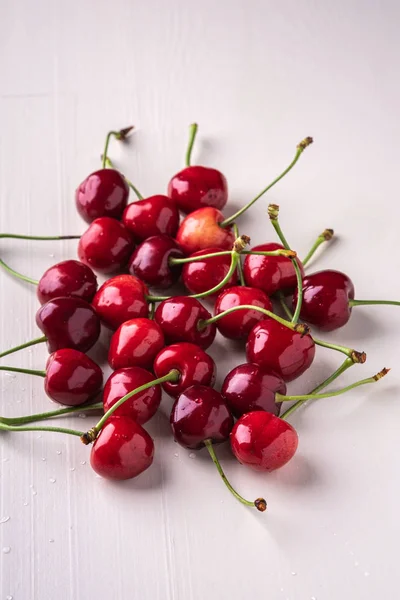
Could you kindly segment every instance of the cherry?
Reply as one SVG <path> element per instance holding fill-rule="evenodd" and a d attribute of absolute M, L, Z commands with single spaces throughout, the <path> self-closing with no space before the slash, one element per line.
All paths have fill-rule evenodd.
<path fill-rule="evenodd" d="M 248 286 L 258 288 L 271 295 L 278 291 L 288 291 L 292 290 L 296 287 L 297 283 L 296 273 L 291 260 L 283 256 L 276 256 L 254 255 L 248 254 L 245 258 L 243 268 L 245 281 Z M 254 247 L 251 251 L 272 251 L 285 248 L 281 244 L 275 243 L 266 243 Z M 302 276 L 304 276 L 304 270 L 300 260 L 296 258 L 297 264 L 299 265 Z"/>
<path fill-rule="evenodd" d="M 216 315 L 221 313 L 235 306 L 244 305 L 252 305 L 260 307 L 267 310 L 272 311 L 272 305 L 270 299 L 262 290 L 245 286 L 235 286 L 227 289 L 218 295 L 216 302 L 214 311 Z M 265 319 L 265 315 L 259 311 L 242 309 L 227 315 L 221 318 L 216 324 L 219 331 L 222 335 L 230 339 L 247 339 L 249 333 L 256 323 Z"/>
<path fill-rule="evenodd" d="M 99 475 L 107 479 L 123 480 L 133 478 L 137 476 L 152 465 L 154 453 L 154 443 L 151 437 L 140 424 L 136 423 L 132 418 L 125 416 L 112 416 L 107 421 L 92 446 L 90 460 L 93 470 Z"/>
<path fill-rule="evenodd" d="M 183 256 L 182 251 L 176 242 L 171 238 L 165 235 L 158 235 L 147 239 L 140 244 L 132 255 L 129 262 L 129 270 L 131 274 L 136 276 L 142 280 L 148 285 L 160 288 L 168 288 L 179 279 L 181 271 L 181 266 L 177 265 L 171 265 L 169 262 L 170 257 L 175 257 L 179 258 Z"/>
<path fill-rule="evenodd" d="M 286 386 L 283 380 L 275 374 L 264 370 L 258 365 L 251 363 L 246 363 L 236 367 L 227 374 L 222 386 L 221 393 L 235 417 L 239 417 L 246 413 L 258 410 L 269 412 L 275 415 L 279 415 L 281 404 L 280 402 L 276 402 L 275 393 L 286 395 Z"/>
<path fill-rule="evenodd" d="M 78 255 L 81 261 L 98 271 L 104 273 L 109 273 L 117 271 L 126 265 L 133 249 L 133 240 L 131 235 L 124 225 L 115 219 L 108 217 L 102 217 L 95 220 L 84 233 L 81 237 L 78 246 Z"/>
<path fill-rule="evenodd" d="M 184 263 L 182 273 L 182 280 L 186 288 L 193 294 L 197 294 L 205 292 L 213 288 L 225 278 L 231 266 L 231 254 L 226 254 L 192 262 Z M 214 247 L 196 252 L 189 257 L 191 258 L 201 256 L 207 254 L 220 253 L 223 249 Z M 238 279 L 237 272 L 235 272 L 227 283 L 220 289 L 223 290 L 236 284 Z"/>
<path fill-rule="evenodd" d="M 150 237 L 158 235 L 166 235 L 170 237 L 175 237 L 179 224 L 179 212 L 177 206 L 166 196 L 160 195 L 156 195 L 148 198 L 137 201 L 128 205 L 125 210 L 123 215 L 122 220 L 127 229 L 131 232 L 136 242 L 139 243 Z"/>
<path fill-rule="evenodd" d="M 209 207 L 205 207 L 197 210 L 189 214 L 181 223 L 177 233 L 176 240 L 186 255 L 190 255 L 198 251 L 212 247 L 217 247 L 226 250 L 231 250 L 235 239 L 234 234 L 230 227 L 223 228 L 219 225 L 224 219 L 223 214 L 215 208 Z"/>
<path fill-rule="evenodd" d="M 166 382 L 162 384 L 164 389 L 171 397 L 176 397 L 189 387 L 195 384 L 199 384 L 207 386 L 213 386 L 215 379 L 216 367 L 212 358 L 199 347 L 194 344 L 186 342 L 181 342 L 166 347 L 159 352 L 155 359 L 153 368 L 155 373 L 158 378 L 164 376 L 175 368 L 180 374 L 180 379 L 176 382 Z"/>
<path fill-rule="evenodd" d="M 175 402 L 171 413 L 170 422 L 175 440 L 184 447 L 194 449 L 202 447 L 206 439 L 216 443 L 227 440 L 234 423 L 233 418 L 225 401 L 221 394 L 210 387 L 202 385 L 192 385 L 181 394 Z"/>
<path fill-rule="evenodd" d="M 127 367 L 137 366 L 151 369 L 153 361 L 157 354 L 164 346 L 164 336 L 161 328 L 155 321 L 145 318 L 135 318 L 121 324 L 117 330 L 112 336 L 109 349 L 108 361 L 112 369 L 119 369 Z"/>
<path fill-rule="evenodd" d="M 249 335 L 246 347 L 247 362 L 255 363 L 265 369 L 274 373 L 279 376 L 286 382 L 290 381 L 298 377 L 309 368 L 313 361 L 315 354 L 315 343 L 309 334 L 305 335 L 297 331 L 292 330 L 271 318 L 267 318 L 254 326 Z"/>
<path fill-rule="evenodd" d="M 137 278 L 131 275 L 125 274 L 123 275 L 118 275 L 106 281 L 99 289 L 95 295 L 92 304 L 101 320 L 104 325 L 111 329 L 117 329 L 123 322 L 140 317 L 148 317 L 149 310 L 146 298 L 148 291 L 147 287 Z"/>
<path fill-rule="evenodd" d="M 88 266 L 77 260 L 67 260 L 56 264 L 47 269 L 38 282 L 37 295 L 40 303 L 43 304 L 54 298 L 64 296 L 72 296 L 80 298 L 90 303 L 97 289 L 97 279 L 94 273 Z"/>
<path fill-rule="evenodd" d="M 269 412 L 257 411 L 242 415 L 234 426 L 230 435 L 231 450 L 239 462 L 258 471 L 270 472 L 283 466 L 294 456 L 298 446 L 298 436 L 295 430 L 290 424 Z"/>
<path fill-rule="evenodd" d="M 106 412 L 121 398 L 133 390 L 154 380 L 154 375 L 148 371 L 139 367 L 129 367 L 114 371 L 108 379 L 104 387 L 103 398 L 104 412 Z M 128 416 L 135 420 L 138 424 L 143 424 L 153 417 L 159 407 L 161 400 L 161 390 L 160 386 L 156 385 L 142 392 L 137 393 L 117 408 L 113 414 L 117 416 Z"/>
<path fill-rule="evenodd" d="M 126 206 L 129 194 L 129 188 L 123 176 L 117 170 L 111 169 L 101 169 L 91 174 L 80 184 L 75 193 L 76 206 L 80 215 L 86 222 L 90 223 L 100 217 L 110 217 L 118 219 L 121 217 Z"/>
<path fill-rule="evenodd" d="M 190 342 L 199 346 L 204 349 L 208 348 L 214 340 L 216 333 L 216 326 L 211 324 L 202 329 L 198 328 L 199 321 L 210 318 L 211 314 L 207 311 L 197 299 L 186 296 L 178 296 L 167 299 L 160 303 L 155 312 L 154 319 L 160 326 L 165 336 L 167 343 L 180 342 Z"/>

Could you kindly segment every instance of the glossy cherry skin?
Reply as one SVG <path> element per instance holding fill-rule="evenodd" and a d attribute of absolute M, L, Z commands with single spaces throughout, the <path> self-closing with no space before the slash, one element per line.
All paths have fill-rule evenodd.
<path fill-rule="evenodd" d="M 154 321 L 146 318 L 136 318 L 123 323 L 112 336 L 109 349 L 108 361 L 112 369 L 119 369 L 127 367 L 136 366 L 151 369 L 154 359 L 159 351 L 165 346 L 164 337 L 161 327 Z"/>
<path fill-rule="evenodd" d="M 36 314 L 36 324 L 46 337 L 49 352 L 51 353 L 64 348 L 70 348 L 84 352 L 90 349 L 96 342 L 100 334 L 100 320 L 92 306 L 83 300 L 71 297 L 61 297 L 52 299 L 40 307 Z"/>
<path fill-rule="evenodd" d="M 139 367 L 129 367 L 114 371 L 108 379 L 104 387 L 103 396 L 104 413 L 119 400 L 133 390 L 154 380 L 154 375 L 148 371 Z M 159 407 L 161 400 L 161 387 L 157 385 L 151 387 L 144 391 L 134 395 L 117 408 L 113 414 L 117 416 L 129 416 L 139 424 L 143 424 L 153 417 Z"/>
<path fill-rule="evenodd" d="M 228 439 L 234 423 L 233 418 L 225 401 L 221 394 L 212 388 L 202 385 L 193 385 L 185 390 L 174 403 L 170 418 L 171 426 L 175 440 L 181 445 L 187 448 L 196 449 L 202 447 L 205 440 L 210 440 L 214 443 L 224 442 Z"/>
<path fill-rule="evenodd" d="M 231 255 L 222 255 L 224 256 L 215 257 L 189 263 L 184 263 L 182 271 L 182 280 L 186 288 L 193 294 L 198 294 L 209 290 L 218 285 L 226 277 L 231 265 Z M 221 252 L 221 248 L 212 247 L 193 253 L 191 257 L 199 256 L 212 253 Z M 224 290 L 236 284 L 238 280 L 237 271 L 235 271 L 229 280 L 220 290 Z"/>
<path fill-rule="evenodd" d="M 117 170 L 111 169 L 101 169 L 91 174 L 80 184 L 75 193 L 76 206 L 80 215 L 86 222 L 90 223 L 96 219 L 105 216 L 119 219 L 126 207 L 129 194 L 129 189 L 124 177 Z"/>
<path fill-rule="evenodd" d="M 222 173 L 215 169 L 202 166 L 189 166 L 177 173 L 170 181 L 168 187 L 168 195 L 182 212 L 189 213 L 203 207 L 213 207 L 221 211 L 228 199 L 228 188 L 226 179 Z"/>
<path fill-rule="evenodd" d="M 168 288 L 179 279 L 181 273 L 182 267 L 178 265 L 173 266 L 169 264 L 170 257 L 174 257 L 181 258 L 183 255 L 182 251 L 176 242 L 171 238 L 165 235 L 159 235 L 147 239 L 140 244 L 132 255 L 129 262 L 129 271 L 148 285 L 160 288 Z"/>
<path fill-rule="evenodd" d="M 341 272 L 332 270 L 323 270 L 304 277 L 303 282 L 303 302 L 300 315 L 301 319 L 315 326 L 324 331 L 332 331 L 345 325 L 348 321 L 351 315 L 351 308 L 349 305 L 349 300 L 354 299 L 355 292 L 353 283 L 348 276 Z M 297 289 L 293 301 L 295 307 L 297 300 Z"/>
<path fill-rule="evenodd" d="M 154 362 L 153 369 L 157 378 L 167 375 L 173 369 L 177 369 L 180 373 L 180 379 L 176 382 L 166 382 L 162 384 L 163 389 L 172 397 L 177 397 L 190 386 L 197 384 L 208 386 L 212 386 L 215 380 L 216 368 L 215 364 L 212 358 L 199 347 L 197 345 L 185 342 L 181 342 L 168 346 L 159 352 Z"/>
<path fill-rule="evenodd" d="M 165 235 L 174 238 L 177 232 L 179 224 L 179 212 L 177 206 L 166 196 L 160 195 L 156 195 L 130 204 L 125 209 L 122 219 L 123 223 L 132 234 L 136 242 L 139 243 L 150 237 L 158 235 Z"/>
<path fill-rule="evenodd" d="M 263 410 L 271 413 L 279 416 L 281 404 L 275 401 L 275 393 L 286 395 L 286 386 L 283 380 L 273 373 L 266 371 L 256 364 L 250 363 L 245 363 L 236 367 L 228 373 L 222 385 L 221 394 L 225 399 L 232 413 L 237 418 L 246 413 L 258 410 Z"/>
<path fill-rule="evenodd" d="M 197 210 L 187 216 L 181 223 L 177 233 L 176 240 L 182 249 L 184 254 L 188 256 L 198 251 L 212 247 L 217 247 L 226 250 L 231 250 L 235 241 L 235 237 L 230 227 L 223 228 L 219 225 L 224 219 L 223 214 L 217 209 L 210 207 L 206 207 Z"/>
<path fill-rule="evenodd" d="M 97 289 L 97 279 L 91 268 L 77 260 L 67 260 L 56 264 L 46 270 L 39 281 L 37 288 L 37 295 L 40 303 L 43 304 L 54 298 L 71 296 L 80 298 L 88 302 L 91 302 Z"/>
<path fill-rule="evenodd" d="M 65 406 L 77 406 L 86 402 L 95 396 L 100 390 L 102 386 L 103 376 L 101 369 L 95 362 L 83 353 L 73 349 L 65 348 L 53 352 L 49 357 L 46 364 L 45 390 L 47 395 L 53 400 Z"/>
<path fill-rule="evenodd" d="M 261 290 L 245 286 L 234 286 L 222 292 L 217 298 L 214 311 L 216 315 L 236 306 L 245 305 L 252 305 L 272 311 L 272 305 L 270 300 L 266 294 Z M 265 315 L 259 311 L 245 309 L 236 311 L 222 318 L 216 322 L 217 328 L 222 335 L 230 339 L 247 339 L 252 328 L 260 321 L 265 319 Z"/>
<path fill-rule="evenodd" d="M 258 323 L 252 330 L 249 335 L 246 347 L 247 362 L 256 363 L 266 370 L 271 371 L 282 378 L 286 383 L 298 377 L 308 369 L 312 363 L 315 355 L 315 343 L 310 335 L 303 335 L 288 328 L 273 319 L 268 318 Z"/>
<path fill-rule="evenodd" d="M 132 418 L 125 416 L 111 416 L 106 422 L 94 443 L 91 450 L 90 462 L 93 469 L 97 474 L 107 479 L 122 480 L 134 478 L 151 466 L 154 455 L 154 443 L 151 437 L 140 424 L 136 423 Z"/>
<path fill-rule="evenodd" d="M 248 286 L 261 289 L 270 295 L 278 291 L 289 291 L 294 289 L 297 284 L 296 274 L 291 259 L 281 256 L 246 255 L 243 265 L 243 269 L 245 281 Z M 266 243 L 254 247 L 251 251 L 272 251 L 285 248 L 281 244 L 275 243 Z M 304 276 L 304 269 L 300 260 L 296 258 L 298 264 L 300 268 L 302 276 Z"/>
<path fill-rule="evenodd" d="M 148 317 L 149 309 L 146 297 L 148 290 L 146 286 L 137 278 L 131 275 L 126 274 L 122 275 L 118 275 L 106 281 L 99 289 L 95 295 L 92 304 L 101 320 L 104 325 L 109 328 L 115 330 L 124 322 L 135 318 L 144 317 Z"/>
<path fill-rule="evenodd" d="M 79 240 L 78 249 L 78 255 L 81 261 L 88 265 L 95 270 L 107 274 L 117 271 L 126 265 L 133 250 L 134 245 L 132 236 L 122 223 L 110 217 L 103 217 L 95 220 L 84 233 Z"/>
<path fill-rule="evenodd" d="M 245 414 L 236 422 L 230 435 L 231 450 L 239 462 L 257 471 L 270 472 L 283 466 L 295 455 L 298 445 L 298 435 L 294 428 L 287 422 L 268 412 L 258 411 Z"/>
<path fill-rule="evenodd" d="M 197 299 L 186 296 L 177 296 L 164 301 L 159 304 L 155 312 L 154 319 L 160 326 L 164 334 L 167 343 L 180 342 L 189 342 L 197 345 L 204 349 L 208 348 L 214 340 L 216 333 L 216 327 L 213 323 L 202 329 L 198 329 L 198 325 L 201 320 L 211 319 L 211 315 Z"/>

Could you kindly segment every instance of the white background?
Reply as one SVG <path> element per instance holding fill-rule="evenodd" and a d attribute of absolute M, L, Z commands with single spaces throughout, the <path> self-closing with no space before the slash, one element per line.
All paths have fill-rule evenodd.
<path fill-rule="evenodd" d="M 194 160 L 221 169 L 227 176 L 231 192 L 227 215 L 253 196 L 288 164 L 300 139 L 310 134 L 316 139 L 289 176 L 241 220 L 241 228 L 256 244 L 275 238 L 265 213 L 268 200 L 281 205 L 281 224 L 292 246 L 303 256 L 322 229 L 333 226 L 339 238 L 318 257 L 318 266 L 345 270 L 355 281 L 357 298 L 399 298 L 399 191 L 400 87 L 398 73 L 400 7 L 394 0 L 337 2 L 250 0 L 106 0 L 2 0 L 0 7 L 0 231 L 37 234 L 80 233 L 85 228 L 74 209 L 74 189 L 86 175 L 97 168 L 106 130 L 133 124 L 138 128 L 127 148 L 113 143 L 109 153 L 144 194 L 163 193 L 171 175 L 182 167 L 188 125 L 195 120 L 201 125 Z M 36 433 L 1 435 L 0 599 L 31 600 L 106 598 L 145 600 L 212 600 L 264 598 L 271 600 L 368 600 L 395 598 L 398 586 L 399 492 L 399 310 L 394 307 L 355 308 L 350 324 L 331 339 L 368 352 L 368 362 L 345 373 L 343 383 L 367 376 L 386 366 L 393 368 L 386 380 L 343 397 L 313 404 L 291 418 L 300 435 L 299 452 L 290 465 L 270 476 L 254 474 L 234 462 L 226 448 L 217 449 L 228 474 L 241 493 L 251 498 L 266 494 L 270 512 L 262 514 L 244 508 L 228 494 L 204 451 L 192 458 L 172 441 L 167 418 L 171 400 L 165 397 L 160 414 L 148 425 L 157 442 L 155 465 L 137 480 L 114 485 L 95 477 L 88 463 L 89 451 L 74 438 Z M 2 350 L 39 335 L 34 318 L 38 305 L 33 288 L 1 272 L 0 327 Z M 55 261 L 76 256 L 76 242 L 17 242 L 1 241 L 1 256 L 19 270 L 36 278 Z M 0 374 L 1 415 L 26 414 L 51 407 L 42 390 L 42 379 Z M 304 394 L 340 364 L 341 356 L 319 348 L 312 368 L 289 389 Z M 210 351 L 218 363 L 218 385 L 231 367 L 244 360 L 242 352 L 219 337 Z M 10 357 L 2 363 L 42 369 L 47 358 L 44 346 Z M 85 429 L 91 421 L 77 418 L 69 422 Z"/>

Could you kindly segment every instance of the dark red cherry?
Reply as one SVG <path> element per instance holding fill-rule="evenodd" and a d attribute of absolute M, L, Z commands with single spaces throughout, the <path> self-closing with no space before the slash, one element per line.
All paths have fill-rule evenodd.
<path fill-rule="evenodd" d="M 91 174 L 80 184 L 75 193 L 76 206 L 80 215 L 86 222 L 90 223 L 100 217 L 110 217 L 118 219 L 122 216 L 123 211 L 126 206 L 129 194 L 129 189 L 124 177 L 117 170 L 111 169 L 101 169 Z"/>
<path fill-rule="evenodd" d="M 256 363 L 266 370 L 271 371 L 282 378 L 286 383 L 298 377 L 309 368 L 313 361 L 315 354 L 315 343 L 310 335 L 303 335 L 288 328 L 271 318 L 267 318 L 255 325 L 249 335 L 246 347 L 247 362 Z"/>
<path fill-rule="evenodd" d="M 202 447 L 205 440 L 210 440 L 214 443 L 222 442 L 228 439 L 234 423 L 233 418 L 225 401 L 220 393 L 210 387 L 202 385 L 193 385 L 185 390 L 174 403 L 170 418 L 171 426 L 175 440 L 184 447 L 194 449 Z"/>
<path fill-rule="evenodd" d="M 80 298 L 90 303 L 97 289 L 97 279 L 94 273 L 88 266 L 77 260 L 67 260 L 56 264 L 47 269 L 39 281 L 37 289 L 37 295 L 40 303 L 43 304 L 54 298 L 72 296 Z"/>
<path fill-rule="evenodd" d="M 255 411 L 241 416 L 234 426 L 230 436 L 231 450 L 239 462 L 258 471 L 270 472 L 283 466 L 295 455 L 298 445 L 298 436 L 296 431 L 289 423 L 270 413 L 261 411 Z"/>
<path fill-rule="evenodd" d="M 112 336 L 109 349 L 108 360 L 111 368 L 115 370 L 127 367 L 136 366 L 151 369 L 154 359 L 159 351 L 164 347 L 164 336 L 161 328 L 155 321 L 145 318 L 136 318 L 123 323 Z"/>
<path fill-rule="evenodd" d="M 302 320 L 313 325 L 324 331 L 332 331 L 345 325 L 348 321 L 351 315 L 351 308 L 348 301 L 354 299 L 355 292 L 353 283 L 348 276 L 341 272 L 332 270 L 325 270 L 314 273 L 303 278 L 303 302 L 300 316 Z M 297 289 L 293 301 L 295 306 L 297 300 Z"/>
<path fill-rule="evenodd" d="M 206 207 L 197 210 L 187 216 L 181 223 L 177 233 L 176 240 L 182 249 L 184 254 L 188 256 L 198 251 L 212 247 L 222 248 L 224 250 L 231 250 L 235 241 L 235 237 L 230 227 L 223 228 L 219 225 L 224 219 L 223 214 L 217 209 L 210 207 Z"/>
<path fill-rule="evenodd" d="M 211 314 L 203 306 L 197 299 L 186 296 L 177 296 L 163 301 L 158 306 L 154 316 L 155 320 L 160 326 L 163 331 L 167 343 L 180 342 L 190 342 L 199 346 L 204 349 L 208 348 L 214 340 L 216 333 L 216 327 L 213 323 L 201 330 L 197 327 L 200 321 L 211 318 Z"/>
<path fill-rule="evenodd" d="M 133 390 L 154 380 L 154 375 L 148 371 L 139 367 L 129 367 L 114 371 L 108 379 L 104 387 L 103 398 L 104 412 L 106 412 L 120 399 Z M 161 397 L 161 386 L 155 385 L 142 392 L 136 394 L 126 401 L 114 411 L 113 415 L 118 416 L 128 416 L 135 420 L 138 424 L 143 424 L 153 417 L 160 405 Z"/>
<path fill-rule="evenodd" d="M 132 255 L 129 262 L 129 272 L 144 281 L 147 285 L 162 288 L 168 288 L 179 279 L 182 267 L 178 265 L 172 266 L 169 262 L 170 257 L 183 257 L 182 251 L 176 242 L 171 238 L 165 235 L 159 235 L 147 239 L 140 244 Z"/>
<path fill-rule="evenodd" d="M 126 480 L 137 476 L 152 465 L 154 453 L 154 443 L 151 437 L 140 424 L 136 423 L 132 418 L 125 416 L 111 416 L 106 422 L 93 444 L 91 451 L 90 462 L 93 469 L 97 474 L 107 479 Z"/>
<path fill-rule="evenodd" d="M 235 286 L 223 291 L 217 298 L 215 305 L 215 315 L 219 314 L 233 307 L 241 305 L 252 305 L 272 311 L 272 305 L 270 299 L 262 290 L 245 286 Z M 247 309 L 243 309 L 230 313 L 216 322 L 217 328 L 222 335 L 230 339 L 247 339 L 249 333 L 256 323 L 265 319 L 265 315 L 259 311 Z"/>
<path fill-rule="evenodd" d="M 239 417 L 246 413 L 258 410 L 263 410 L 271 413 L 275 415 L 279 415 L 281 404 L 275 401 L 275 393 L 286 395 L 286 386 L 283 380 L 273 373 L 266 371 L 256 364 L 250 363 L 246 363 L 236 367 L 228 373 L 223 383 L 221 392 L 234 416 Z"/>
<path fill-rule="evenodd" d="M 103 376 L 101 369 L 93 360 L 80 351 L 68 348 L 63 348 L 52 353 L 49 357 L 46 364 L 45 390 L 47 395 L 53 400 L 63 405 L 70 406 L 76 406 L 85 403 L 96 395 L 100 390 L 102 386 Z"/>
<path fill-rule="evenodd" d="M 209 290 L 218 285 L 226 277 L 231 265 L 231 255 L 223 255 L 189 263 L 184 263 L 182 271 L 182 280 L 186 288 L 193 294 L 198 294 Z M 212 253 L 221 252 L 221 248 L 212 247 L 194 253 L 190 257 L 194 257 Z M 224 290 L 236 284 L 238 279 L 236 270 L 230 279 L 220 290 Z"/>
<path fill-rule="evenodd" d="M 70 348 L 85 352 L 91 348 L 97 340 L 100 334 L 100 320 L 92 306 L 83 300 L 72 297 L 61 297 L 52 299 L 40 307 L 36 314 L 36 323 L 46 337 L 49 352 L 51 353 L 64 348 Z"/>
<path fill-rule="evenodd" d="M 125 209 L 122 219 L 123 223 L 132 234 L 136 242 L 139 243 L 150 237 L 160 235 L 165 235 L 174 238 L 177 232 L 179 224 L 179 212 L 177 206 L 166 196 L 160 195 L 156 195 L 130 204 Z"/>
<path fill-rule="evenodd" d="M 104 273 L 111 273 L 117 271 L 126 265 L 133 250 L 134 245 L 132 236 L 122 223 L 110 217 L 103 217 L 95 220 L 84 233 L 79 240 L 78 253 L 80 260 L 95 270 Z"/>
<path fill-rule="evenodd" d="M 270 295 L 280 290 L 285 291 L 293 290 L 297 284 L 296 274 L 292 263 L 290 259 L 282 256 L 246 255 L 243 266 L 244 276 L 246 284 L 251 287 L 255 287 L 261 289 Z M 275 243 L 266 243 L 254 247 L 251 251 L 272 251 L 285 248 L 281 244 Z M 298 257 L 297 262 L 301 271 L 303 277 L 304 275 L 304 269 Z"/>
<path fill-rule="evenodd" d="M 95 295 L 92 303 L 103 324 L 109 328 L 116 330 L 123 322 L 140 317 L 148 317 L 149 308 L 146 298 L 148 291 L 146 286 L 137 278 L 131 275 L 126 274 L 122 275 L 118 275 L 106 281 L 99 289 Z"/>
<path fill-rule="evenodd" d="M 215 379 L 216 367 L 213 359 L 198 346 L 187 342 L 182 342 L 168 346 L 160 351 L 155 359 L 153 368 L 157 378 L 167 375 L 173 369 L 177 369 L 180 373 L 180 379 L 176 382 L 166 382 L 161 385 L 170 396 L 175 397 L 179 396 L 182 392 L 192 385 L 197 384 L 208 386 L 213 386 Z"/>
<path fill-rule="evenodd" d="M 189 213 L 203 207 L 213 207 L 220 210 L 225 206 L 228 198 L 228 188 L 226 179 L 222 173 L 215 169 L 202 166 L 189 166 L 177 173 L 170 181 L 168 187 L 168 195 L 182 212 Z"/>

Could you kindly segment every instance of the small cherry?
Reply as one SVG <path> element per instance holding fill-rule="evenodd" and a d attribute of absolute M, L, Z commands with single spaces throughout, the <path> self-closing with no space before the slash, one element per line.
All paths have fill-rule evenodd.
<path fill-rule="evenodd" d="M 118 275 L 109 279 L 102 285 L 94 296 L 92 304 L 101 320 L 104 325 L 109 328 L 115 330 L 124 322 L 139 317 L 148 317 L 149 309 L 146 297 L 148 290 L 141 280 L 131 275 L 126 274 L 122 275 Z"/>
<path fill-rule="evenodd" d="M 278 291 L 293 291 L 297 284 L 296 272 L 290 259 L 283 256 L 274 256 L 254 255 L 250 254 L 245 257 L 243 268 L 245 281 L 248 286 L 258 288 L 264 291 L 266 294 L 271 295 Z M 251 251 L 271 251 L 281 249 L 285 249 L 283 245 L 276 243 L 266 243 L 254 247 Z M 296 260 L 300 268 L 302 276 L 304 276 L 304 270 L 300 261 L 297 257 Z"/>
<path fill-rule="evenodd" d="M 160 288 L 168 288 L 179 279 L 182 267 L 179 265 L 173 265 L 169 262 L 171 257 L 180 258 L 184 255 L 176 242 L 171 238 L 165 235 L 158 235 L 147 239 L 138 246 L 132 255 L 129 261 L 129 272 L 143 281 L 148 285 Z"/>
<path fill-rule="evenodd" d="M 224 279 L 230 269 L 231 263 L 231 256 L 229 253 L 212 257 L 185 263 L 182 270 L 182 280 L 186 288 L 193 294 L 197 294 L 205 292 L 213 288 Z M 199 257 L 199 256 L 223 252 L 221 248 L 212 247 L 194 253 L 189 258 Z M 237 272 L 235 271 L 228 282 L 220 289 L 222 290 L 234 286 L 238 280 Z"/>
<path fill-rule="evenodd" d="M 82 262 L 75 260 L 67 260 L 56 264 L 47 269 L 38 282 L 37 295 L 40 303 L 43 304 L 52 299 L 58 297 L 72 296 L 80 298 L 90 303 L 95 295 L 97 288 L 97 280 L 96 276 L 90 268 Z"/>
<path fill-rule="evenodd" d="M 164 336 L 161 328 L 155 321 L 145 318 L 135 318 L 121 324 L 117 330 L 112 336 L 109 349 L 108 362 L 113 370 L 136 366 L 151 369 L 154 360 L 159 351 L 164 347 Z"/>
<path fill-rule="evenodd" d="M 150 237 L 161 235 L 165 235 L 174 238 L 177 232 L 179 225 L 179 212 L 177 206 L 166 196 L 160 195 L 156 195 L 132 203 L 127 206 L 123 214 L 122 221 L 127 229 L 131 232 L 134 238 L 135 242 L 139 243 Z"/>
<path fill-rule="evenodd" d="M 132 236 L 122 223 L 110 217 L 101 217 L 92 222 L 91 224 L 81 237 L 78 246 L 78 256 L 81 261 L 97 271 L 108 274 L 119 270 L 127 264 L 134 247 Z"/>
<path fill-rule="evenodd" d="M 128 393 L 137 388 L 154 380 L 154 375 L 148 371 L 139 367 L 129 367 L 114 371 L 108 379 L 104 387 L 103 398 L 104 412 L 106 412 L 119 400 Z M 138 423 L 143 424 L 152 418 L 156 412 L 161 402 L 161 388 L 157 384 L 132 396 L 114 411 L 115 416 L 128 416 Z"/>
<path fill-rule="evenodd" d="M 272 311 L 272 303 L 266 294 L 262 290 L 245 286 L 235 286 L 227 289 L 218 295 L 215 305 L 214 313 L 217 315 L 233 307 L 241 305 L 253 305 L 267 310 Z M 216 325 L 220 333 L 224 336 L 230 339 L 246 339 L 254 325 L 261 320 L 265 320 L 265 315 L 257 310 L 239 310 L 223 317 L 217 321 Z"/>
<path fill-rule="evenodd" d="M 224 220 L 224 216 L 218 209 L 211 207 L 205 207 L 194 211 L 187 216 L 181 223 L 178 230 L 176 239 L 186 256 L 191 255 L 196 252 L 207 248 L 216 247 L 226 250 L 230 250 L 235 240 L 235 235 L 230 227 L 221 228 L 220 224 Z"/>
<path fill-rule="evenodd" d="M 201 320 L 205 320 L 211 317 L 211 315 L 198 300 L 189 296 L 176 296 L 163 301 L 158 306 L 155 312 L 154 319 L 160 326 L 165 336 L 166 342 L 169 344 L 175 342 L 189 342 L 197 345 L 204 349 L 208 348 L 214 340 L 216 333 L 216 327 L 213 323 L 199 330 L 198 324 Z"/>

